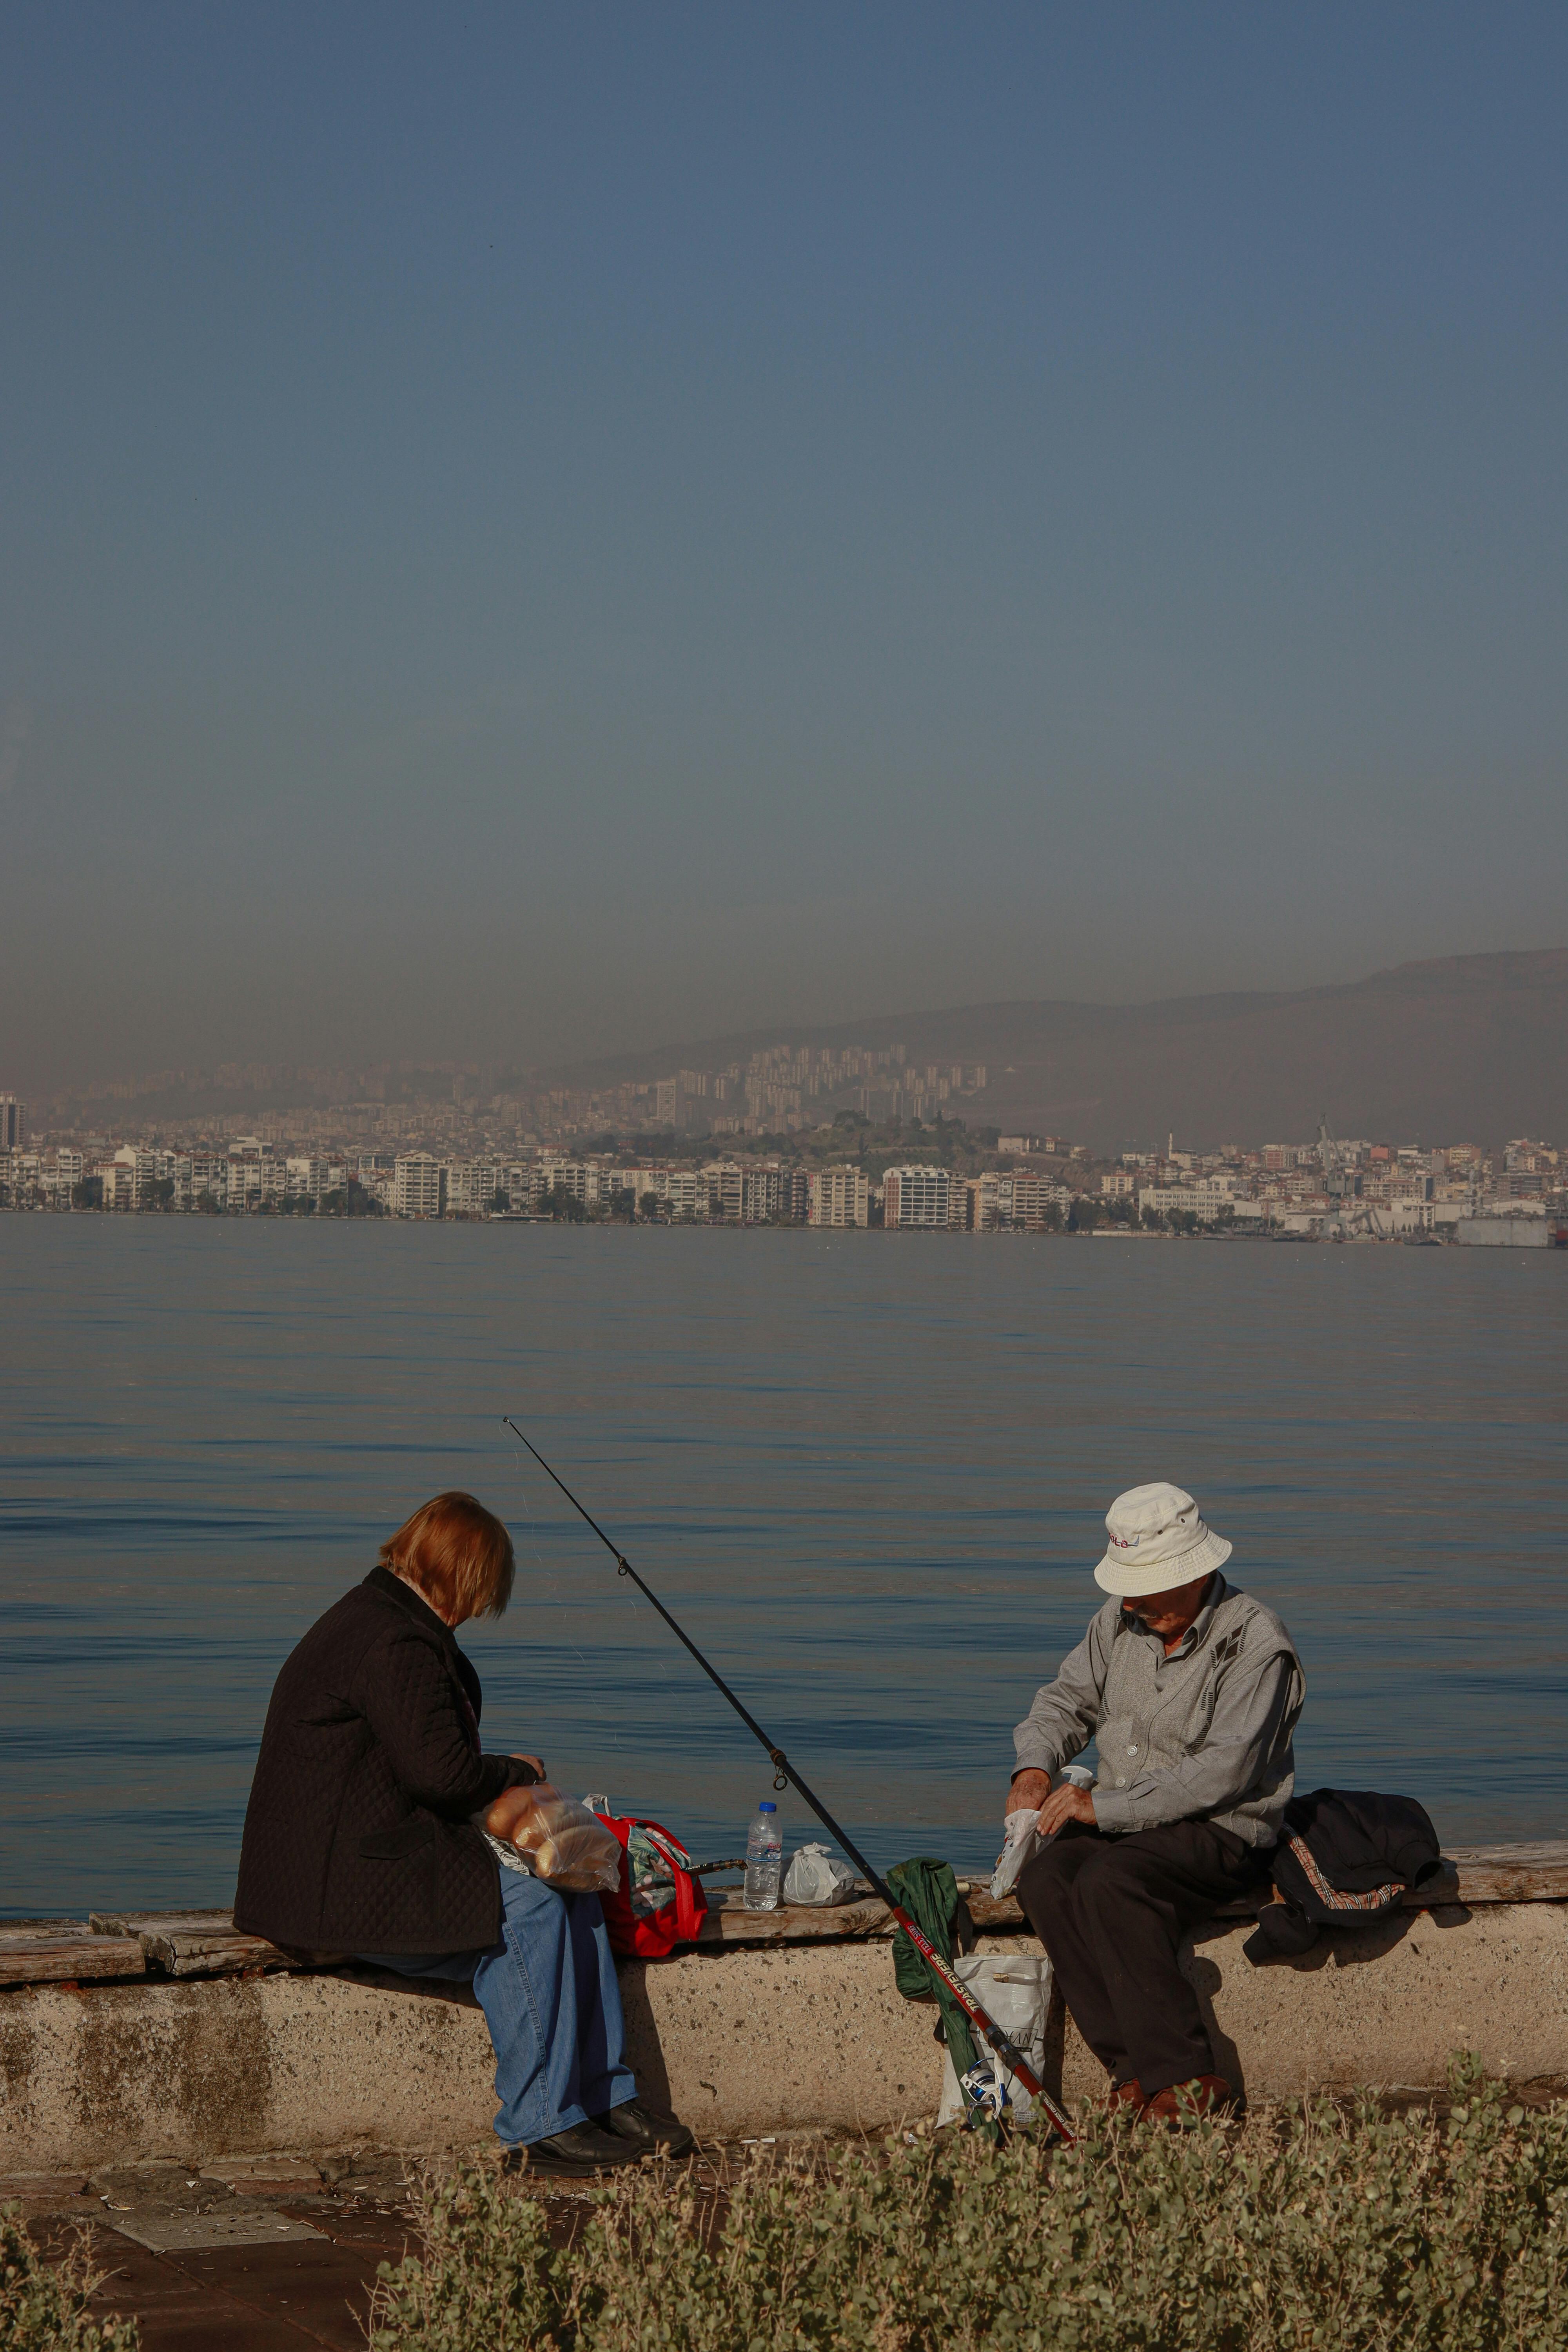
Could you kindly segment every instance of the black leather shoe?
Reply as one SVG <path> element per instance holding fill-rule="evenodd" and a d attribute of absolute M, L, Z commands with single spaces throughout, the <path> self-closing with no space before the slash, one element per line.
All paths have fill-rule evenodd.
<path fill-rule="evenodd" d="M 614 2136 L 592 2122 L 573 2126 L 551 2136 L 508 2151 L 508 2168 L 521 2168 L 524 2158 L 529 2171 L 551 2177 L 586 2178 L 637 2162 L 641 2150 L 628 2145 L 625 2137 Z"/>
<path fill-rule="evenodd" d="M 660 2153 L 675 2158 L 688 2154 L 695 2146 L 693 2132 L 672 2117 L 662 2116 L 634 2097 L 591 2119 L 595 2130 L 614 2136 L 624 2152 L 623 2160 L 635 2160 L 640 2156 Z"/>

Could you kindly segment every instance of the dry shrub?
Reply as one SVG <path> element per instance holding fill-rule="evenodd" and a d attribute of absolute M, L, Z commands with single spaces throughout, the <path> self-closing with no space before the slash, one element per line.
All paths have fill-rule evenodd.
<path fill-rule="evenodd" d="M 1448 2114 L 1385 2115 L 1369 2096 L 1347 2112 L 1325 2104 L 1266 2111 L 1238 2128 L 1201 2120 L 1182 2132 L 1155 2131 L 1089 2113 L 1076 2147 L 1044 2151 L 1024 2137 L 999 2153 L 963 2137 L 949 2146 L 897 2141 L 827 2166 L 760 2157 L 743 2170 L 714 2221 L 679 2175 L 623 2177 L 595 2197 L 590 2218 L 569 2248 L 552 2247 L 542 2206 L 487 2165 L 470 2166 L 425 2189 L 425 2257 L 382 2269 L 371 2325 L 380 2352 L 791 2352 L 862 2347 L 877 2352 L 1554 2352 L 1568 2346 L 1568 2111 L 1526 2112 L 1462 2063 Z"/>
<path fill-rule="evenodd" d="M 0 2207 L 0 2352 L 136 2352 L 139 2337 L 134 2321 L 92 2318 L 85 2307 L 103 2275 L 91 2270 L 89 2249 L 78 2241 L 61 2265 L 46 2265 L 24 2227 L 18 2208 Z"/>

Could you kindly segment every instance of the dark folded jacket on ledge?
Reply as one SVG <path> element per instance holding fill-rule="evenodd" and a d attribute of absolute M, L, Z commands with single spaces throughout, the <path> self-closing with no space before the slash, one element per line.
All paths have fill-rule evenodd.
<path fill-rule="evenodd" d="M 1430 1818 L 1417 1801 L 1399 1796 L 1321 1789 L 1290 1800 L 1270 1865 L 1279 1900 L 1266 1906 L 1243 1950 L 1252 1963 L 1306 1952 L 1323 1927 L 1357 1925 L 1401 1906 L 1406 1890 L 1425 1885 L 1443 1868 L 1439 1843 Z"/>

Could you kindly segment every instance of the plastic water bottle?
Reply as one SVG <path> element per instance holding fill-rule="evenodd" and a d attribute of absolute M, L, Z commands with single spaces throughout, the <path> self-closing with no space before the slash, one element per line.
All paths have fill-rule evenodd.
<path fill-rule="evenodd" d="M 764 1800 L 749 1827 L 743 1902 L 747 1910 L 768 1911 L 778 1906 L 782 1867 L 782 1826 L 778 1821 L 775 1804 Z"/>

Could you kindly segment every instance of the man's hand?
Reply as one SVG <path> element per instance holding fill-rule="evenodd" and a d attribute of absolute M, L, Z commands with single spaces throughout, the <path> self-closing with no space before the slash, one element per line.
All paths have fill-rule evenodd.
<path fill-rule="evenodd" d="M 1071 1781 L 1064 1781 L 1050 1796 L 1041 1808 L 1037 1829 L 1042 1838 L 1049 1837 L 1070 1821 L 1079 1821 L 1094 1826 L 1096 1819 L 1091 1790 L 1080 1788 Z"/>
<path fill-rule="evenodd" d="M 1048 1773 L 1039 1769 L 1028 1769 L 1017 1774 L 1012 1781 L 1005 1806 L 1005 1814 L 1028 1810 L 1037 1810 L 1044 1804 L 1051 1790 L 1051 1781 Z"/>
<path fill-rule="evenodd" d="M 522 1761 L 531 1767 L 538 1781 L 543 1781 L 546 1776 L 542 1759 L 515 1751 L 511 1751 L 511 1759 Z"/>

